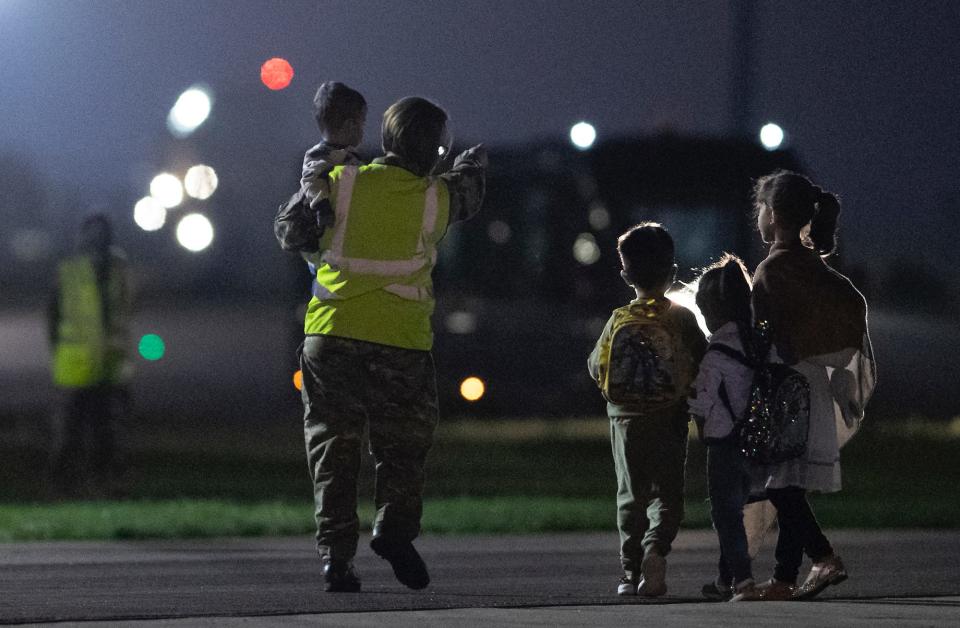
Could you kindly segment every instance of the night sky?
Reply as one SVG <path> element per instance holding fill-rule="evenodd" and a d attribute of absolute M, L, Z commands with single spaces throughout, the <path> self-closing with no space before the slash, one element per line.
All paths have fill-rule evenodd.
<path fill-rule="evenodd" d="M 318 81 L 337 78 L 363 91 L 370 105 L 367 138 L 377 138 L 381 111 L 400 96 L 416 94 L 433 98 L 449 110 L 456 138 L 498 144 L 558 136 L 581 118 L 593 122 L 601 135 L 669 130 L 717 136 L 729 130 L 733 30 L 731 4 L 720 0 L 697 2 L 549 1 L 321 1 L 213 0 L 172 1 L 0 0 L 0 154 L 31 162 L 51 188 L 77 189 L 81 206 L 109 189 L 129 194 L 131 204 L 145 192 L 143 168 L 159 159 L 157 142 L 165 133 L 165 115 L 181 91 L 198 81 L 209 84 L 220 102 L 259 89 L 259 65 L 274 55 L 289 59 L 297 73 L 289 89 L 272 94 L 262 122 L 293 155 L 317 139 L 309 101 Z M 757 2 L 755 97 L 750 124 L 757 129 L 769 119 L 785 127 L 792 147 L 818 183 L 840 194 L 845 204 L 841 237 L 847 263 L 875 269 L 905 258 L 927 265 L 957 291 L 960 257 L 953 242 L 960 205 L 960 2 Z M 9 209 L 3 209 L 0 239 L 17 227 Z M 117 218 L 130 220 L 130 208 L 116 208 Z M 0 204 L 11 207 L 9 195 L 0 193 Z"/>

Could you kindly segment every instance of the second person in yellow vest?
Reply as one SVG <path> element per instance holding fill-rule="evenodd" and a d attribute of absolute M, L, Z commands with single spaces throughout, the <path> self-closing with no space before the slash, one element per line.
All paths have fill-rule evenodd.
<path fill-rule="evenodd" d="M 105 214 L 92 214 L 84 219 L 79 227 L 77 249 L 58 264 L 55 289 L 49 307 L 48 328 L 51 350 L 51 372 L 62 404 L 55 420 L 49 482 L 60 494 L 71 496 L 91 489 L 96 494 L 112 489 L 118 472 L 115 432 L 127 403 L 132 367 L 129 357 L 129 338 L 130 298 L 126 255 L 113 242 L 111 221 Z"/>

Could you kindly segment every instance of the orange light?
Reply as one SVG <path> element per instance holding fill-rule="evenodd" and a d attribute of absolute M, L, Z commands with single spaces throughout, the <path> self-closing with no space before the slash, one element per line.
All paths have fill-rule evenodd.
<path fill-rule="evenodd" d="M 463 380 L 460 386 L 460 392 L 463 398 L 470 402 L 474 402 L 482 398 L 485 393 L 485 385 L 482 379 L 472 376 Z"/>
<path fill-rule="evenodd" d="M 294 387 L 299 391 L 302 390 L 303 382 L 303 377 L 302 370 L 297 370 L 294 374 L 292 378 Z"/>
<path fill-rule="evenodd" d="M 277 57 L 267 60 L 261 67 L 261 80 L 265 86 L 272 90 L 281 90 L 287 87 L 290 83 L 294 75 L 294 71 L 290 63 L 282 58 Z"/>

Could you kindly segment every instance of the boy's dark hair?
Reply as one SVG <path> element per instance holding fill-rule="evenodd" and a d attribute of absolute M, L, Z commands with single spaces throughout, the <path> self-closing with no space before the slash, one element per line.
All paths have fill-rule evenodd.
<path fill-rule="evenodd" d="M 811 226 L 809 237 L 815 249 L 822 255 L 829 255 L 836 249 L 837 222 L 840 212 L 840 203 L 837 196 L 813 184 L 811 180 L 805 176 L 792 171 L 780 170 L 758 179 L 754 186 L 754 205 L 757 213 L 763 205 L 769 207 L 778 223 L 787 228 L 800 230 L 809 222 Z"/>
<path fill-rule="evenodd" d="M 698 282 L 698 287 L 695 299 L 697 306 L 706 316 L 710 316 L 718 320 L 732 321 L 749 326 L 751 321 L 751 282 L 749 272 L 740 258 L 730 253 L 724 253 L 720 260 L 703 269 Z"/>
<path fill-rule="evenodd" d="M 624 272 L 632 284 L 643 290 L 652 290 L 662 285 L 669 280 L 674 270 L 674 243 L 672 237 L 661 224 L 653 222 L 643 222 L 632 227 L 619 237 L 617 246 Z"/>
<path fill-rule="evenodd" d="M 417 97 L 407 97 L 396 102 L 384 112 L 382 126 L 382 147 L 385 152 L 391 152 L 401 157 L 407 167 L 418 176 L 426 176 L 432 171 L 440 159 L 439 149 L 443 143 L 445 126 L 448 119 L 447 113 L 437 105 L 423 98 Z"/>
<path fill-rule="evenodd" d="M 363 96 L 357 91 L 340 82 L 329 81 L 321 84 L 317 90 L 313 100 L 314 115 L 321 133 L 324 133 L 341 128 L 349 120 L 359 118 L 367 105 Z"/>

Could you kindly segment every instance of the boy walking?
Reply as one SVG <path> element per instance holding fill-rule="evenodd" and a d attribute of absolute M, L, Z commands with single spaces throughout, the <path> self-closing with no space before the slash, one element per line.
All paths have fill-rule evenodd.
<path fill-rule="evenodd" d="M 608 414 L 611 420 L 611 442 L 618 487 L 617 502 L 623 576 L 618 586 L 618 594 L 657 597 L 666 593 L 666 559 L 683 517 L 683 496 L 688 417 L 686 400 L 689 387 L 707 345 L 693 313 L 669 300 L 664 294 L 675 280 L 674 243 L 666 229 L 657 223 L 640 223 L 621 235 L 617 242 L 624 281 L 635 290 L 636 299 L 613 312 L 589 358 L 587 367 L 608 401 Z"/>

